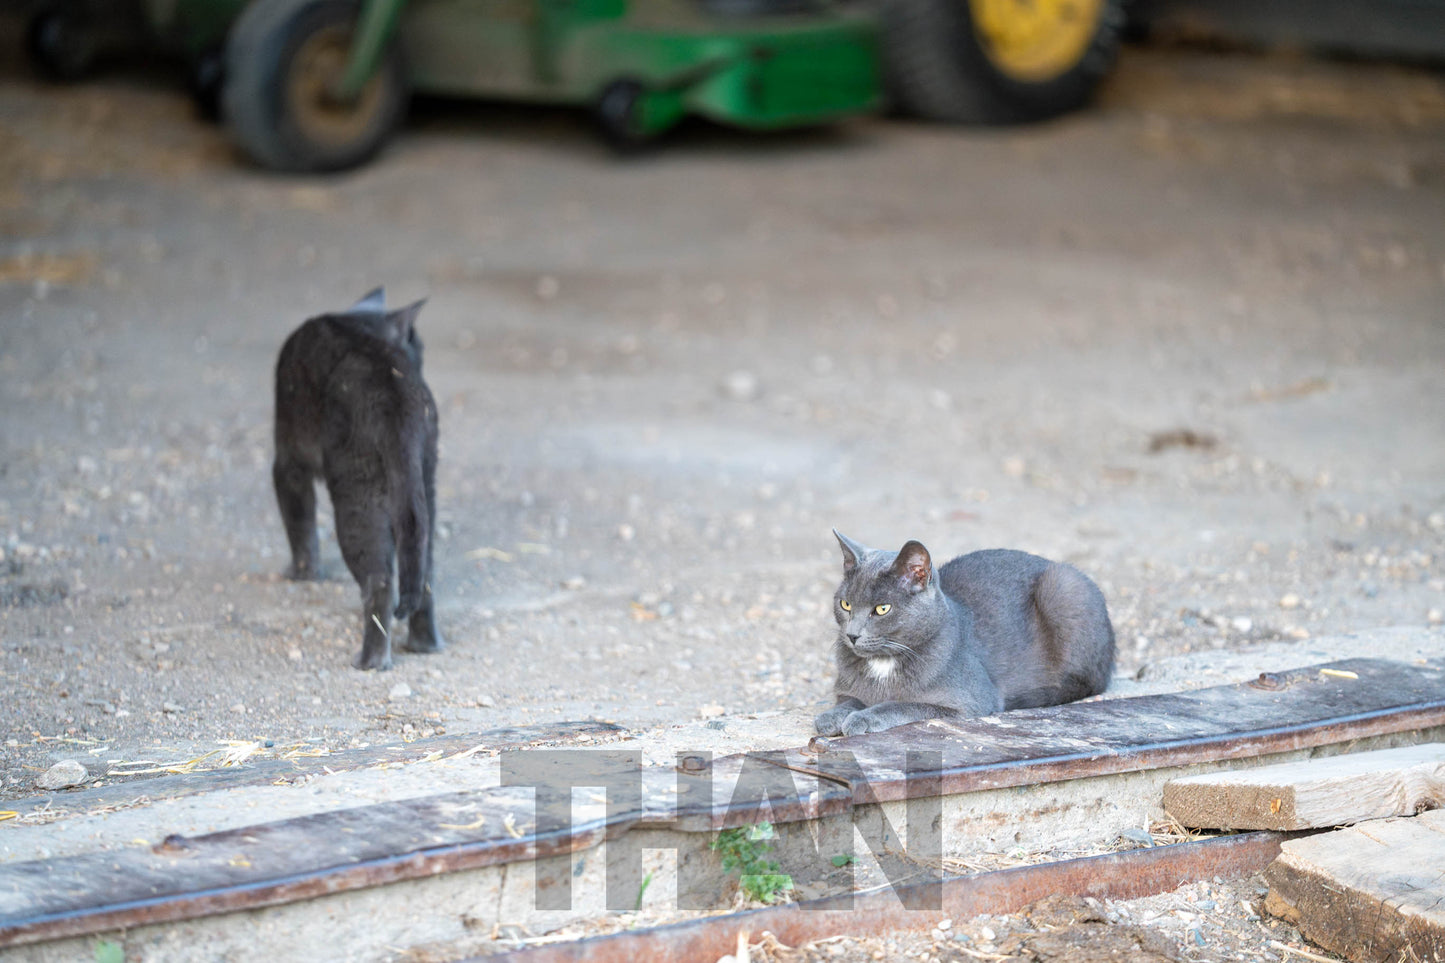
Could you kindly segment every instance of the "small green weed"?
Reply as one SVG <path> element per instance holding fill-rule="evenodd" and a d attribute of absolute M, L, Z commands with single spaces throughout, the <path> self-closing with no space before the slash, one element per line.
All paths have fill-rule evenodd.
<path fill-rule="evenodd" d="M 835 867 L 839 868 L 856 863 L 856 857 L 851 854 L 840 854 L 831 858 L 831 864 Z"/>
<path fill-rule="evenodd" d="M 122 945 L 113 941 L 105 940 L 97 940 L 94 946 L 94 955 L 96 963 L 124 963 L 125 959 L 124 949 Z"/>
<path fill-rule="evenodd" d="M 648 871 L 640 884 L 636 900 L 635 910 L 640 911 L 645 893 L 653 879 L 653 873 Z"/>
<path fill-rule="evenodd" d="M 726 872 L 738 874 L 740 888 L 745 897 L 756 902 L 769 903 L 780 902 L 793 887 L 791 876 L 779 873 L 780 866 L 763 855 L 772 848 L 770 841 L 776 835 L 770 823 L 763 822 L 751 827 L 741 827 L 720 831 L 711 845 L 712 850 L 721 854 L 723 867 Z"/>

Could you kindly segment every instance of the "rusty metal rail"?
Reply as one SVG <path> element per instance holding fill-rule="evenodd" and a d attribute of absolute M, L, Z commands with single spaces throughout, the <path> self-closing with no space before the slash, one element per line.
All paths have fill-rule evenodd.
<path fill-rule="evenodd" d="M 1262 871 L 1277 855 L 1288 834 L 1257 832 L 1106 855 L 1066 860 L 942 880 L 941 910 L 906 909 L 905 904 L 920 902 L 922 886 L 904 886 L 897 889 L 776 906 L 636 931 L 512 951 L 505 957 L 517 963 L 634 963 L 638 960 L 667 960 L 671 963 L 711 963 L 736 948 L 738 932 L 770 932 L 786 945 L 795 946 L 842 933 L 860 937 L 929 929 L 945 918 L 961 920 L 984 914 L 1011 914 L 1046 896 L 1071 895 L 1120 900 L 1155 895 L 1201 879 L 1243 877 Z M 497 956 L 475 957 L 463 963 L 483 963 Z"/>

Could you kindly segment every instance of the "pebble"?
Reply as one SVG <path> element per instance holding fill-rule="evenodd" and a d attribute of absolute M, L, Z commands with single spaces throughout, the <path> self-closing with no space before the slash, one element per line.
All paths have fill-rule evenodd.
<path fill-rule="evenodd" d="M 84 765 L 74 760 L 64 760 L 57 763 L 36 779 L 36 784 L 39 788 L 47 790 L 59 790 L 79 786 L 88 780 L 88 774 Z"/>
<path fill-rule="evenodd" d="M 740 370 L 730 373 L 723 381 L 721 387 L 726 397 L 739 402 L 749 402 L 757 399 L 760 389 L 760 385 L 758 379 L 752 372 L 745 370 Z"/>
<path fill-rule="evenodd" d="M 396 701 L 405 699 L 411 697 L 413 693 L 409 685 L 403 681 L 393 685 L 389 691 L 388 696 L 391 701 Z"/>
<path fill-rule="evenodd" d="M 984 941 L 990 942 L 996 939 L 996 932 L 990 927 L 984 926 L 980 928 L 979 933 L 980 938 Z"/>
<path fill-rule="evenodd" d="M 490 708 L 495 707 L 496 703 L 494 698 L 487 695 L 477 697 L 477 706 L 485 708 Z"/>
<path fill-rule="evenodd" d="M 570 591 L 579 591 L 585 588 L 587 584 L 587 580 L 582 575 L 575 575 L 566 579 L 561 583 L 562 587 Z"/>
<path fill-rule="evenodd" d="M 1299 595 L 1292 593 L 1288 593 L 1280 598 L 1278 604 L 1281 609 L 1291 610 L 1299 607 L 1302 601 Z"/>
<path fill-rule="evenodd" d="M 1241 616 L 1233 619 L 1230 624 L 1235 631 L 1241 633 L 1248 633 L 1252 628 L 1253 624 L 1251 618 Z"/>

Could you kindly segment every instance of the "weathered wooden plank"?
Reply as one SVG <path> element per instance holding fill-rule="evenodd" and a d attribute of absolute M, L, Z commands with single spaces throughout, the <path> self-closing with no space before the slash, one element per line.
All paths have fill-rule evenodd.
<path fill-rule="evenodd" d="M 1347 829 L 1286 841 L 1278 858 L 1263 874 L 1270 887 L 1265 903 L 1267 911 L 1292 923 L 1311 941 L 1360 963 L 1396 963 L 1399 959 L 1426 960 L 1445 959 L 1445 809 L 1416 816 L 1373 821 Z"/>
<path fill-rule="evenodd" d="M 1415 665 L 1377 659 L 1353 659 L 1263 676 L 1255 682 L 1160 695 L 1069 704 L 956 721 L 933 720 L 880 733 L 844 738 L 814 739 L 808 749 L 756 754 L 779 764 L 853 786 L 855 802 L 887 801 L 939 793 L 948 794 L 1285 752 L 1445 724 L 1445 673 L 1438 663 Z"/>
<path fill-rule="evenodd" d="M 314 773 L 347 771 L 384 763 L 411 763 L 437 753 L 448 755 L 480 748 L 489 752 L 540 745 L 585 743 L 622 734 L 627 730 L 615 724 L 588 720 L 500 728 L 474 733 L 431 737 L 410 742 L 340 750 L 322 755 L 281 758 L 256 757 L 240 765 L 169 775 L 108 778 L 105 785 L 52 792 L 6 801 L 4 808 L 24 814 L 37 811 L 70 812 L 131 805 L 140 800 L 158 801 L 240 786 L 266 785 L 296 779 Z"/>
<path fill-rule="evenodd" d="M 1195 775 L 1172 780 L 1164 786 L 1164 805 L 1169 814 L 1186 827 L 1217 829 L 1262 829 L 1288 831 L 1342 826 L 1364 820 L 1407 815 L 1445 806 L 1445 744 L 1433 743 L 1265 767 L 1252 770 Z"/>
<path fill-rule="evenodd" d="M 193 837 L 170 837 L 153 847 L 135 846 L 55 859 L 0 864 L 0 947 L 90 932 L 259 907 L 436 874 L 537 858 L 589 848 L 642 822 L 708 832 L 734 822 L 793 821 L 848 810 L 852 796 L 846 787 L 751 760 L 739 765 L 725 764 L 715 779 L 693 779 L 683 771 L 638 769 L 639 752 L 540 751 L 526 754 L 513 785 L 409 799 L 320 813 Z M 573 787 L 613 786 L 618 792 L 583 791 L 581 808 L 574 811 Z"/>
<path fill-rule="evenodd" d="M 679 770 L 646 773 L 636 794 L 627 787 L 641 754 L 615 751 L 613 764 L 625 771 L 580 775 L 578 750 L 553 751 L 519 766 L 527 779 L 509 779 L 514 788 L 445 794 L 293 819 L 158 845 L 0 867 L 0 947 L 122 927 L 222 913 L 578 849 L 646 823 L 701 831 L 762 818 L 787 821 L 845 812 L 854 804 L 1081 777 L 1286 751 L 1445 724 L 1445 673 L 1438 667 L 1353 659 L 1332 667 L 1354 676 L 1322 675 L 1317 667 L 1263 679 L 1263 687 L 1227 686 L 1181 694 L 1068 705 L 955 723 L 930 723 L 785 754 L 686 760 Z M 562 786 L 614 784 L 632 801 L 580 817 L 568 832 L 561 815 L 573 797 Z M 528 785 L 553 789 L 535 806 Z"/>

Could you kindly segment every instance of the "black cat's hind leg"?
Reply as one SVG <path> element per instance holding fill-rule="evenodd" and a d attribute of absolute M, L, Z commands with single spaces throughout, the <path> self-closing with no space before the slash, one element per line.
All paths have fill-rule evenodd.
<path fill-rule="evenodd" d="M 333 485 L 331 490 L 339 543 L 344 560 L 361 588 L 364 604 L 362 650 L 352 664 L 363 670 L 386 670 L 392 667 L 391 650 L 392 615 L 395 604 L 395 589 L 392 577 L 394 546 L 388 519 L 381 507 L 363 498 L 352 498 L 345 489 Z"/>
<path fill-rule="evenodd" d="M 436 625 L 433 596 L 430 586 L 426 586 L 420 606 L 409 617 L 408 638 L 404 648 L 408 651 L 418 653 L 432 653 L 444 649 L 444 641 Z"/>
<path fill-rule="evenodd" d="M 307 466 L 279 451 L 273 463 L 273 482 L 278 504 L 291 551 L 292 561 L 285 574 L 287 578 L 295 580 L 315 580 L 320 578 L 319 551 L 316 521 L 315 475 Z"/>

